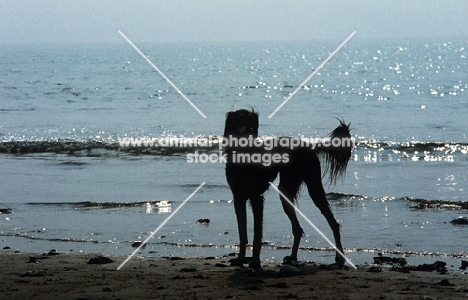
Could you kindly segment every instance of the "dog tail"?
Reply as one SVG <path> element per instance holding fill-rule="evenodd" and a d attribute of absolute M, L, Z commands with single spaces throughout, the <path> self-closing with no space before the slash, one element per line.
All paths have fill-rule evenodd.
<path fill-rule="evenodd" d="M 324 173 L 324 177 L 327 173 L 329 176 L 329 184 L 336 184 L 337 179 L 342 177 L 346 173 L 346 169 L 350 158 L 352 149 L 354 146 L 354 139 L 351 137 L 350 128 L 351 123 L 347 124 L 343 120 L 337 119 L 340 123 L 340 125 L 330 133 L 328 142 L 319 148 L 319 153 L 323 155 L 325 164 Z"/>

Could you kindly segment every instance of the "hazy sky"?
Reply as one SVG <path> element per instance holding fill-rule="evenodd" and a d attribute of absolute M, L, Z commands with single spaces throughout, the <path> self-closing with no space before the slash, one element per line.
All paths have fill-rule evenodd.
<path fill-rule="evenodd" d="M 353 31 L 357 31 L 355 38 L 374 38 L 455 37 L 468 38 L 468 0 L 437 0 L 415 1 L 385 0 L 375 1 L 369 0 L 341 1 L 333 0 L 247 1 L 181 0 L 159 1 L 94 1 L 90 0 L 72 1 L 59 0 L 55 1 L 18 1 L 0 0 L 0 44 L 8 43 L 55 42 L 122 42 L 122 37 L 117 33 L 119 29 L 135 42 L 178 41 L 194 42 L 198 41 L 289 40 L 308 40 L 320 38 L 343 40 Z"/>

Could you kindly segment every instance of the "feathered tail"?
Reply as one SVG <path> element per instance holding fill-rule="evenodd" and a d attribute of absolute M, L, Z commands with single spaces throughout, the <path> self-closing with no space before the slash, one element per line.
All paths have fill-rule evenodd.
<path fill-rule="evenodd" d="M 343 120 L 338 119 L 340 125 L 330 133 L 328 142 L 320 147 L 319 153 L 323 155 L 325 164 L 324 173 L 329 175 L 329 184 L 336 184 L 337 179 L 341 177 L 346 173 L 346 169 L 350 158 L 352 149 L 354 146 L 354 140 L 351 136 L 350 131 L 350 123 L 346 124 Z"/>

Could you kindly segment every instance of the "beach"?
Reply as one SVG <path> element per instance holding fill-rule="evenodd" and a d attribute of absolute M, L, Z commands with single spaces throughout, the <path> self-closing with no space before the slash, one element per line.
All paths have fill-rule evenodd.
<path fill-rule="evenodd" d="M 396 266 L 372 264 L 360 265 L 355 269 L 350 266 L 343 268 L 321 266 L 311 262 L 292 267 L 269 262 L 265 263 L 261 271 L 254 271 L 247 268 L 231 267 L 228 256 L 224 257 L 185 258 L 177 257 L 153 258 L 133 257 L 122 265 L 127 256 L 101 256 L 96 254 L 51 252 L 44 254 L 15 253 L 10 250 L 2 250 L 0 257 L 2 267 L 0 274 L 0 288 L 2 299 L 461 299 L 468 298 L 468 274 L 462 271 L 418 270 L 410 266 Z"/>

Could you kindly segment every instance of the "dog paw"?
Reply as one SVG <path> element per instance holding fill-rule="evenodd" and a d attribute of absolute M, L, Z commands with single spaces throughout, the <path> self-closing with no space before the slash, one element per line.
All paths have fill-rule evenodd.
<path fill-rule="evenodd" d="M 340 256 L 341 257 L 336 257 L 335 260 L 335 266 L 336 264 L 339 268 L 343 268 L 345 264 L 345 259 L 344 259 Z"/>
<path fill-rule="evenodd" d="M 298 264 L 297 263 L 297 257 L 289 256 L 287 256 L 283 258 L 283 264 L 294 265 Z"/>
<path fill-rule="evenodd" d="M 258 270 L 262 268 L 261 265 L 262 264 L 258 261 L 253 261 L 249 263 L 249 269 Z"/>
<path fill-rule="evenodd" d="M 236 258 L 229 261 L 230 262 L 230 266 L 237 266 L 242 267 L 245 262 L 245 259 L 242 259 Z"/>

